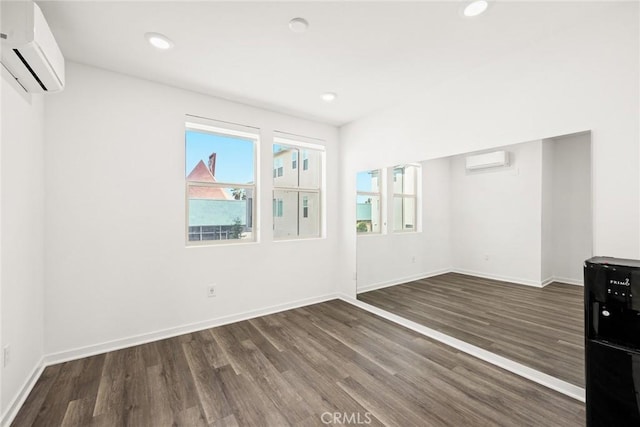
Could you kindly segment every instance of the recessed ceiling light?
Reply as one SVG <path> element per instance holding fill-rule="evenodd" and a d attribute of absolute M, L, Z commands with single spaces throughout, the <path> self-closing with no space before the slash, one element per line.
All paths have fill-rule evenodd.
<path fill-rule="evenodd" d="M 488 1 L 484 0 L 477 0 L 470 3 L 464 8 L 463 13 L 466 17 L 472 17 L 477 16 L 483 13 L 487 9 L 488 5 Z"/>
<path fill-rule="evenodd" d="M 332 92 L 327 92 L 323 94 L 322 93 L 321 98 L 322 100 L 328 103 L 332 102 L 337 98 L 337 94 Z"/>
<path fill-rule="evenodd" d="M 174 44 L 171 40 L 162 34 L 151 32 L 145 33 L 145 37 L 150 44 L 154 47 L 158 49 L 165 50 L 172 48 Z"/>
<path fill-rule="evenodd" d="M 297 33 L 301 33 L 305 32 L 308 28 L 309 24 L 305 19 L 298 17 L 290 20 L 289 25 L 290 30 Z"/>

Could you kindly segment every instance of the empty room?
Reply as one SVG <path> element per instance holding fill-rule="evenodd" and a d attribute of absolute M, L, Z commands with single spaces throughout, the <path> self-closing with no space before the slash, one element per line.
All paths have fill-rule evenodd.
<path fill-rule="evenodd" d="M 634 298 L 640 291 L 640 8 L 638 1 L 109 1 L 1 0 L 0 5 L 1 68 L 0 99 L 0 426 L 257 426 L 358 425 L 401 426 L 640 426 L 640 306 Z"/>

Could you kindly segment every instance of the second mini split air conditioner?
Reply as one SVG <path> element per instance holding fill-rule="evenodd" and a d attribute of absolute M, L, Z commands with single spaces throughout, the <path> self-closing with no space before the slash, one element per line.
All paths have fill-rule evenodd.
<path fill-rule="evenodd" d="M 467 171 L 468 170 L 476 170 L 490 168 L 500 167 L 509 165 L 509 152 L 502 150 L 500 151 L 495 151 L 487 153 L 472 155 L 465 157 Z"/>

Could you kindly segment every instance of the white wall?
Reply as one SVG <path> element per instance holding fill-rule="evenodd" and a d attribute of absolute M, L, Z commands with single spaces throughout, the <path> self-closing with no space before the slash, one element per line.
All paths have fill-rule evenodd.
<path fill-rule="evenodd" d="M 2 195 L 0 233 L 2 237 L 1 268 L 1 347 L 10 346 L 10 357 L 8 365 L 2 369 L 2 390 L 1 411 L 3 416 L 39 363 L 43 353 L 43 319 L 44 217 L 44 213 L 43 100 L 41 95 L 29 96 L 13 85 L 3 69 L 1 87 L 2 118 L 0 179 Z"/>
<path fill-rule="evenodd" d="M 341 128 L 341 179 L 348 184 L 357 171 L 389 165 L 474 151 L 521 141 L 530 141 L 592 129 L 594 254 L 633 258 L 640 258 L 640 176 L 638 168 L 640 127 L 639 120 L 639 44 L 638 3 L 616 3 L 595 22 L 586 22 L 575 27 L 558 30 L 534 45 L 530 45 L 482 68 L 470 70 L 467 76 L 446 82 L 435 88 L 416 87 L 415 97 L 350 124 Z M 341 292 L 355 295 L 355 281 L 351 278 L 356 268 L 356 234 L 353 226 L 355 186 L 347 185 L 342 198 L 341 213 Z M 621 200 L 625 200 L 625 209 L 615 209 Z"/>
<path fill-rule="evenodd" d="M 48 98 L 45 115 L 46 237 L 46 274 L 45 349 L 47 353 L 60 352 L 161 330 L 335 293 L 335 274 L 338 248 L 337 209 L 334 196 L 338 193 L 337 130 L 333 127 L 156 84 L 70 62 L 67 69 L 67 87 L 63 93 Z M 260 243 L 185 248 L 184 113 L 253 126 L 261 128 L 259 203 Z M 272 213 L 272 147 L 273 129 L 326 140 L 327 163 L 327 238 L 303 241 L 273 242 L 271 235 Z M 217 298 L 206 298 L 206 286 L 211 283 L 217 284 Z"/>
<path fill-rule="evenodd" d="M 380 234 L 358 235 L 357 240 L 358 261 L 357 268 L 358 291 L 362 292 L 390 284 L 394 284 L 444 271 L 451 268 L 450 221 L 450 158 L 421 162 L 422 192 L 421 225 L 422 232 L 418 233 L 409 232 L 392 233 L 390 224 L 388 234 Z M 393 180 L 389 177 L 387 194 L 392 194 L 391 189 Z M 388 210 L 392 210 L 392 203 L 388 200 L 386 204 Z M 355 173 L 352 178 L 352 188 L 355 188 Z M 355 221 L 352 221 L 352 227 L 355 231 Z M 355 197 L 351 201 L 355 207 Z"/>
<path fill-rule="evenodd" d="M 465 167 L 465 155 L 454 156 L 451 160 L 451 212 L 452 218 L 451 233 L 453 265 L 457 271 L 535 285 L 540 284 L 541 246 L 541 191 L 542 145 L 540 141 L 501 147 L 510 154 L 510 166 L 505 167 L 473 171 L 467 171 Z"/>
<path fill-rule="evenodd" d="M 555 280 L 573 283 L 582 283 L 582 269 L 583 261 L 592 256 L 592 248 L 591 181 L 590 177 L 591 149 L 588 134 L 553 139 L 553 184 L 552 199 L 553 261 L 553 276 Z"/>

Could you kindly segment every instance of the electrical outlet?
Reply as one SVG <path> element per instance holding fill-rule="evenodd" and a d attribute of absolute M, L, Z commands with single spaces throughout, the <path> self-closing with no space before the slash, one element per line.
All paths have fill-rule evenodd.
<path fill-rule="evenodd" d="M 411 261 L 412 263 L 416 263 L 416 257 L 414 256 L 412 256 Z"/>
<path fill-rule="evenodd" d="M 490 258 L 488 254 L 485 254 L 484 256 L 484 260 L 487 261 L 489 261 Z"/>
<path fill-rule="evenodd" d="M 216 293 L 215 284 L 211 284 L 213 285 L 208 285 L 207 290 L 207 295 L 209 298 L 214 297 L 216 297 Z"/>
<path fill-rule="evenodd" d="M 9 364 L 10 360 L 10 350 L 11 350 L 10 346 L 5 346 L 3 349 L 3 367 L 5 367 Z"/>

